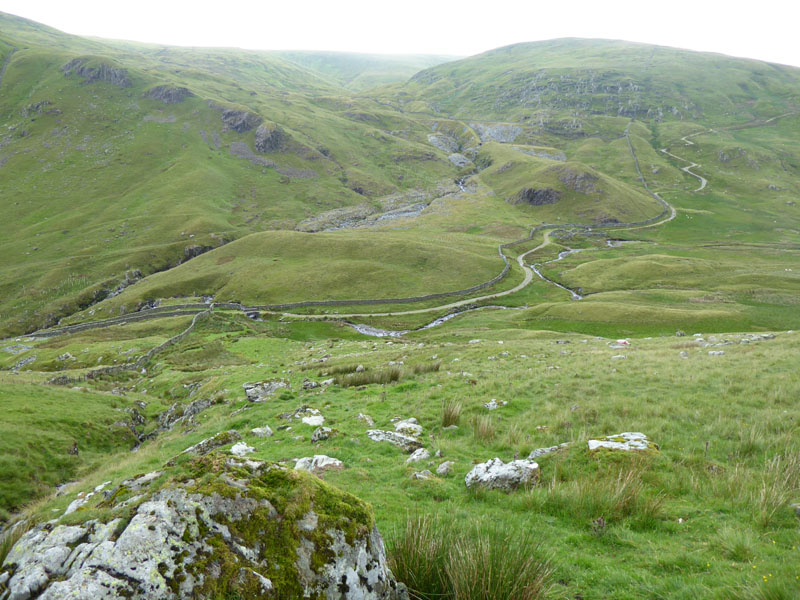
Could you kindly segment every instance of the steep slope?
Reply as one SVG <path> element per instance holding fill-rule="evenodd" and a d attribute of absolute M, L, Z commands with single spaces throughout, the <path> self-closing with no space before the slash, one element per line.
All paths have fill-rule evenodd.
<path fill-rule="evenodd" d="M 178 49 L 80 39 L 4 14 L 0 18 L 0 50 L 4 64 L 0 98 L 0 201 L 13 209 L 0 226 L 2 331 L 21 331 L 50 322 L 104 296 L 132 279 L 172 266 L 194 254 L 253 231 L 290 227 L 314 214 L 406 188 L 427 188 L 455 171 L 443 154 L 424 143 L 424 130 L 401 115 L 385 112 L 370 101 L 347 100 L 341 88 L 288 61 L 262 53 Z M 403 130 L 403 136 L 392 135 L 389 130 Z M 327 104 L 317 98 L 335 98 Z"/>
<path fill-rule="evenodd" d="M 396 103 L 411 110 L 427 109 L 432 112 L 453 115 L 460 118 L 509 119 L 528 121 L 547 120 L 556 116 L 586 116 L 597 114 L 659 120 L 702 120 L 729 123 L 772 115 L 800 102 L 800 69 L 758 61 L 629 42 L 580 39 L 558 39 L 550 41 L 516 44 L 425 70 L 414 76 L 408 86 L 396 87 Z"/>

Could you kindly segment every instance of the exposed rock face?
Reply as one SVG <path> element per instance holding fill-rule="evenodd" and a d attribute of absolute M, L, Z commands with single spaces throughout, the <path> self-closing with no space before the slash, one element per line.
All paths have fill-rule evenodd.
<path fill-rule="evenodd" d="M 263 123 L 257 128 L 255 136 L 255 147 L 258 152 L 265 153 L 279 152 L 284 149 L 289 139 L 288 135 L 279 127 L 273 123 Z"/>
<path fill-rule="evenodd" d="M 554 172 L 558 173 L 559 180 L 569 188 L 577 192 L 588 194 L 601 194 L 602 190 L 596 186 L 600 178 L 590 173 L 576 171 L 566 166 L 556 166 L 547 170 L 547 172 Z"/>
<path fill-rule="evenodd" d="M 184 248 L 184 262 L 201 255 L 215 248 L 209 246 L 193 244 Z"/>
<path fill-rule="evenodd" d="M 601 449 L 628 451 L 641 451 L 645 450 L 658 449 L 658 446 L 651 442 L 645 434 L 637 432 L 624 432 L 624 433 L 588 440 L 588 447 L 590 451 Z"/>
<path fill-rule="evenodd" d="M 387 442 L 399 447 L 405 451 L 410 453 L 422 447 L 422 445 L 418 439 L 414 437 L 400 433 L 380 430 L 368 430 L 367 435 L 372 441 L 379 442 Z"/>
<path fill-rule="evenodd" d="M 562 196 L 560 191 L 549 188 L 538 189 L 530 188 L 522 188 L 519 193 L 511 198 L 512 204 L 528 204 L 534 206 L 553 204 L 560 200 Z"/>
<path fill-rule="evenodd" d="M 183 102 L 187 98 L 195 96 L 188 88 L 182 87 L 175 87 L 164 85 L 160 85 L 144 92 L 143 96 L 158 100 L 166 104 L 175 104 Z"/>
<path fill-rule="evenodd" d="M 264 120 L 258 115 L 242 110 L 227 109 L 222 111 L 222 120 L 228 130 L 229 129 L 241 134 L 258 126 Z"/>
<path fill-rule="evenodd" d="M 447 135 L 435 134 L 428 134 L 428 141 L 435 147 L 440 150 L 450 153 L 456 153 L 459 149 L 459 144 L 455 139 Z"/>
<path fill-rule="evenodd" d="M 448 156 L 449 161 L 454 165 L 459 168 L 463 168 L 471 164 L 470 160 L 462 154 L 458 153 L 453 153 Z"/>
<path fill-rule="evenodd" d="M 516 460 L 506 464 L 500 458 L 494 458 L 487 462 L 476 465 L 465 477 L 465 484 L 467 488 L 480 487 L 510 491 L 514 490 L 522 486 L 536 485 L 540 473 L 538 464 L 531 460 Z"/>
<path fill-rule="evenodd" d="M 62 71 L 67 76 L 74 74 L 84 78 L 87 84 L 99 81 L 104 81 L 120 87 L 130 87 L 131 83 L 128 76 L 127 70 L 113 67 L 106 63 L 102 62 L 94 66 L 87 65 L 89 58 L 76 58 L 63 66 Z"/>
<path fill-rule="evenodd" d="M 92 520 L 69 526 L 51 522 L 28 531 L 12 548 L 2 566 L 5 591 L 0 593 L 2 600 L 112 599 L 197 598 L 314 598 L 362 600 L 399 600 L 408 598 L 404 585 L 396 583 L 386 564 L 384 546 L 368 507 L 355 497 L 336 490 L 314 477 L 273 464 L 213 456 L 192 460 L 171 472 L 164 488 L 147 481 L 143 492 L 135 495 L 123 484 L 102 505 L 109 513 L 104 521 Z M 137 504 L 129 521 L 124 506 L 133 498 Z"/>
<path fill-rule="evenodd" d="M 519 127 L 514 125 L 500 124 L 495 125 L 471 124 L 470 126 L 476 130 L 482 142 L 488 142 L 492 141 L 504 143 L 511 143 L 524 131 Z"/>

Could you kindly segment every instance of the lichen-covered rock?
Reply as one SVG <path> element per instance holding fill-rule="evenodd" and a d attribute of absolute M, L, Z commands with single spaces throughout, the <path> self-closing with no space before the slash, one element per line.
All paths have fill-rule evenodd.
<path fill-rule="evenodd" d="M 538 481 L 540 473 L 538 464 L 531 460 L 516 460 L 505 464 L 500 458 L 494 458 L 485 463 L 478 464 L 465 476 L 465 484 L 467 488 L 480 487 L 510 491 L 525 486 L 534 485 Z"/>
<path fill-rule="evenodd" d="M 124 485 L 100 505 L 105 520 L 90 520 L 70 526 L 52 522 L 27 531 L 11 549 L 2 566 L 4 585 L 0 594 L 1 600 L 64 599 L 233 598 L 316 598 L 362 600 L 407 600 L 406 586 L 396 583 L 386 564 L 384 546 L 368 506 L 356 498 L 329 486 L 317 478 L 270 463 L 242 461 L 213 454 L 171 467 L 161 484 L 152 483 L 132 510 L 124 506 L 130 491 Z"/>
<path fill-rule="evenodd" d="M 588 440 L 588 447 L 590 451 L 602 449 L 625 451 L 641 451 L 658 449 L 658 446 L 650 441 L 645 434 L 637 432 L 625 432 L 619 434 Z"/>
<path fill-rule="evenodd" d="M 445 461 L 438 466 L 436 470 L 437 475 L 444 477 L 450 476 L 453 472 L 455 463 L 452 461 Z"/>
<path fill-rule="evenodd" d="M 216 448 L 242 440 L 241 436 L 236 430 L 228 430 L 230 431 L 221 432 L 194 445 L 184 450 L 183 453 L 194 454 L 200 456 L 207 454 Z"/>
<path fill-rule="evenodd" d="M 333 434 L 333 430 L 328 427 L 319 427 L 313 432 L 311 440 L 313 444 L 319 442 L 329 439 Z"/>
<path fill-rule="evenodd" d="M 269 399 L 275 393 L 279 390 L 286 389 L 290 389 L 289 384 L 283 380 L 268 380 L 259 382 L 242 384 L 247 399 L 253 402 L 263 402 Z"/>
<path fill-rule="evenodd" d="M 423 430 L 422 426 L 418 422 L 416 418 L 413 417 L 408 419 L 399 421 L 395 424 L 395 431 L 405 434 L 416 436 L 421 435 Z"/>
<path fill-rule="evenodd" d="M 570 446 L 569 442 L 565 442 L 555 446 L 540 448 L 534 450 L 529 454 L 528 459 L 532 460 L 546 455 L 554 453 L 561 449 Z"/>
<path fill-rule="evenodd" d="M 420 448 L 415 451 L 407 458 L 406 463 L 409 464 L 413 462 L 418 462 L 423 460 L 427 460 L 431 457 L 430 452 L 424 448 Z"/>
<path fill-rule="evenodd" d="M 397 432 L 386 431 L 382 430 L 368 430 L 367 435 L 372 441 L 379 442 L 387 442 L 399 447 L 405 451 L 410 453 L 422 447 L 422 445 L 417 438 Z"/>
<path fill-rule="evenodd" d="M 251 429 L 251 433 L 257 437 L 261 438 L 273 436 L 273 432 L 271 428 L 267 425 Z"/>
<path fill-rule="evenodd" d="M 340 460 L 324 455 L 316 455 L 312 457 L 305 457 L 297 460 L 295 466 L 295 470 L 307 471 L 317 475 L 321 475 L 329 471 L 343 470 L 344 464 Z"/>

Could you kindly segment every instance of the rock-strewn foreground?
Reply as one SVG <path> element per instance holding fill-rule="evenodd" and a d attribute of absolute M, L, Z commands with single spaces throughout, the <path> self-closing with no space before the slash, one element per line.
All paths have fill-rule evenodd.
<path fill-rule="evenodd" d="M 1 600 L 47 599 L 186 598 L 327 598 L 368 600 L 398 600 L 408 597 L 404 585 L 396 583 L 386 564 L 384 546 L 367 505 L 355 497 L 335 489 L 311 475 L 288 470 L 280 465 L 213 454 L 185 460 L 182 464 L 124 482 L 98 503 L 87 504 L 70 516 L 70 525 L 56 520 L 30 530 L 16 543 L 4 562 L 0 576 Z M 79 517 L 86 508 L 94 508 L 89 519 L 81 522 Z"/>

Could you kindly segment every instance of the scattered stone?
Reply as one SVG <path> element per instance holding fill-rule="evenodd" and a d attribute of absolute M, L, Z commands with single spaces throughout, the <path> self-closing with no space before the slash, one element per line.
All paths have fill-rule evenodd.
<path fill-rule="evenodd" d="M 199 456 L 203 456 L 217 448 L 242 440 L 241 436 L 236 430 L 228 430 L 230 431 L 221 432 L 194 445 L 184 450 L 181 454 L 195 454 Z"/>
<path fill-rule="evenodd" d="M 295 470 L 307 471 L 319 476 L 329 471 L 336 471 L 344 469 L 344 464 L 340 460 L 323 455 L 315 455 L 312 457 L 306 457 L 298 459 L 295 465 Z"/>
<path fill-rule="evenodd" d="M 417 436 L 422 434 L 423 429 L 418 423 L 417 419 L 412 417 L 408 419 L 400 421 L 395 424 L 395 431 L 401 433 L 408 434 L 413 436 Z"/>
<path fill-rule="evenodd" d="M 63 354 L 62 354 L 57 357 L 57 360 L 60 361 L 74 360 L 75 358 L 71 353 L 67 352 Z"/>
<path fill-rule="evenodd" d="M 363 365 L 359 364 L 356 368 L 355 372 L 360 373 L 365 371 L 365 367 Z"/>
<path fill-rule="evenodd" d="M 675 337 L 682 337 L 686 336 L 686 333 L 684 331 L 680 330 L 678 330 L 675 335 L 677 336 Z"/>
<path fill-rule="evenodd" d="M 684 351 L 681 351 L 680 354 L 681 357 L 685 359 L 687 359 L 689 355 L 688 352 Z"/>
<path fill-rule="evenodd" d="M 644 434 L 637 432 L 625 432 L 620 434 L 594 439 L 588 440 L 588 447 L 591 452 L 600 448 L 612 450 L 634 451 L 658 449 L 658 446 L 650 441 Z"/>
<path fill-rule="evenodd" d="M 247 455 L 253 453 L 256 449 L 243 442 L 239 442 L 234 445 L 230 450 L 231 453 L 238 457 L 243 458 Z"/>
<path fill-rule="evenodd" d="M 721 356 L 725 354 L 725 352 L 720 350 L 721 351 L 709 351 L 708 354 L 710 356 Z"/>
<path fill-rule="evenodd" d="M 306 378 L 303 382 L 302 385 L 302 389 L 305 390 L 310 390 L 319 387 L 320 385 L 317 381 L 312 381 Z"/>
<path fill-rule="evenodd" d="M 270 437 L 274 435 L 272 430 L 269 426 L 265 425 L 264 426 L 251 429 L 251 433 L 257 437 L 261 438 Z"/>
<path fill-rule="evenodd" d="M 434 477 L 433 473 L 429 470 L 424 470 L 424 471 L 412 473 L 411 478 L 417 480 L 426 480 L 431 479 Z"/>
<path fill-rule="evenodd" d="M 397 432 L 378 430 L 368 430 L 367 435 L 372 441 L 379 442 L 387 442 L 399 447 L 405 451 L 410 453 L 422 447 L 422 445 L 417 438 Z"/>
<path fill-rule="evenodd" d="M 313 432 L 311 440 L 313 444 L 319 442 L 329 439 L 332 434 L 333 430 L 328 427 L 319 427 Z"/>
<path fill-rule="evenodd" d="M 28 346 L 20 344 L 13 345 L 3 348 L 4 351 L 14 355 L 22 353 L 33 349 L 33 346 Z"/>
<path fill-rule="evenodd" d="M 482 487 L 489 489 L 497 489 L 507 491 L 511 491 L 523 486 L 535 485 L 539 478 L 540 472 L 538 464 L 531 460 L 515 460 L 506 464 L 499 458 L 494 458 L 485 463 L 477 464 L 465 477 L 465 484 L 467 488 Z"/>
<path fill-rule="evenodd" d="M 269 380 L 260 382 L 242 384 L 247 398 L 252 402 L 263 402 L 269 399 L 276 391 L 283 389 L 291 389 L 288 383 L 284 380 Z"/>
<path fill-rule="evenodd" d="M 445 431 L 457 430 L 459 426 L 455 425 L 450 425 L 442 428 Z"/>
<path fill-rule="evenodd" d="M 427 460 L 431 457 L 430 453 L 427 449 L 423 448 L 419 448 L 412 453 L 406 460 L 406 465 L 414 462 L 418 462 L 423 460 Z"/>
<path fill-rule="evenodd" d="M 627 359 L 627 356 L 625 355 L 615 355 L 611 357 L 611 360 L 620 360 Z"/>
<path fill-rule="evenodd" d="M 446 477 L 452 475 L 454 470 L 454 461 L 445 461 L 438 466 L 436 470 L 437 475 L 442 477 Z"/>
<path fill-rule="evenodd" d="M 491 399 L 488 403 L 484 403 L 484 407 L 488 410 L 495 410 L 502 406 L 506 406 L 508 403 L 508 401 L 503 401 L 498 403 L 496 399 Z"/>
<path fill-rule="evenodd" d="M 473 340 L 469 340 L 468 344 L 476 344 L 481 342 L 484 340 L 478 339 L 471 339 Z"/>
<path fill-rule="evenodd" d="M 570 445 L 569 441 L 555 446 L 536 449 L 529 454 L 528 459 L 531 460 L 556 452 L 561 449 L 569 446 Z"/>
<path fill-rule="evenodd" d="M 358 413 L 357 419 L 363 421 L 370 427 L 374 427 L 375 425 L 374 420 L 368 415 L 362 413 Z"/>
<path fill-rule="evenodd" d="M 299 420 L 303 423 L 310 426 L 317 427 L 323 425 L 324 419 L 319 410 L 305 405 L 303 405 L 291 413 L 285 413 L 281 415 L 281 418 L 291 421 L 294 420 Z"/>

